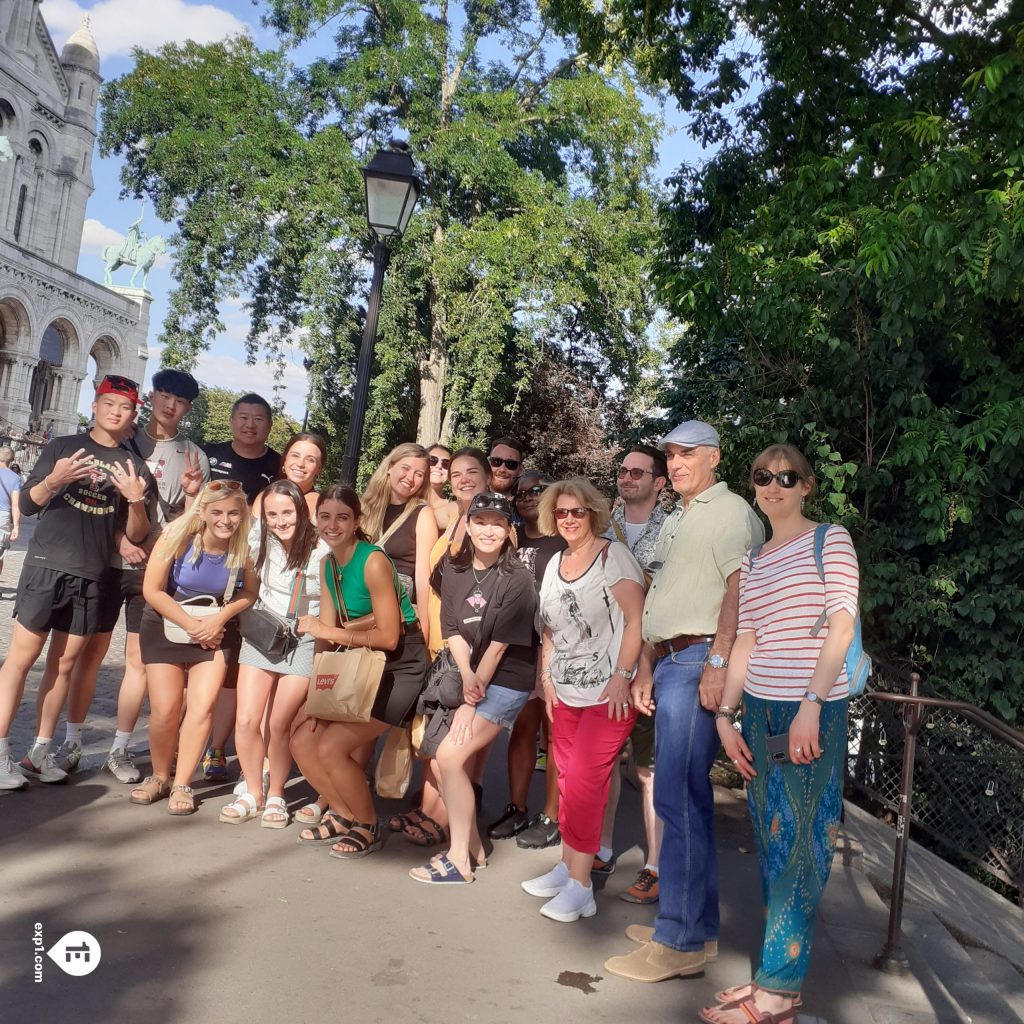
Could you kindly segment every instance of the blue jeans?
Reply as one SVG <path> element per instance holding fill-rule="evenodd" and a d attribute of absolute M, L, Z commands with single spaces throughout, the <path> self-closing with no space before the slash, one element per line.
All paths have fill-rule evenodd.
<path fill-rule="evenodd" d="M 705 942 L 719 938 L 718 876 L 714 826 L 714 800 L 709 774 L 720 745 L 713 714 L 701 708 L 698 685 L 708 656 L 709 646 L 705 641 L 659 659 L 654 669 L 654 694 L 656 701 L 654 806 L 665 827 L 659 861 L 659 912 L 655 922 L 654 941 L 680 951 L 701 951 Z"/>

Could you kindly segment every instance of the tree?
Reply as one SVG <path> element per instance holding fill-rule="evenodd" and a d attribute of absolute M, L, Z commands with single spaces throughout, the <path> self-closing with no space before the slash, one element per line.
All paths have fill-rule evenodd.
<path fill-rule="evenodd" d="M 926 670 L 939 690 L 985 705 L 1010 720 L 1019 719 L 1024 693 L 1022 552 L 1024 445 L 1024 162 L 1019 138 L 1024 108 L 1024 18 L 1019 3 L 918 4 L 826 3 L 645 2 L 617 0 L 595 9 L 575 1 L 555 4 L 554 17 L 576 28 L 595 52 L 632 52 L 646 73 L 664 82 L 692 114 L 695 133 L 721 147 L 702 167 L 681 167 L 663 214 L 662 249 L 655 272 L 660 296 L 686 327 L 671 353 L 675 377 L 662 400 L 672 420 L 700 415 L 722 425 L 730 477 L 741 487 L 751 456 L 776 438 L 799 443 L 814 459 L 823 483 L 819 515 L 845 522 L 854 533 L 862 565 L 868 646 Z"/>
<path fill-rule="evenodd" d="M 358 161 L 394 134 L 407 135 L 427 182 L 418 213 L 394 253 L 385 289 L 364 454 L 370 463 L 398 439 L 484 438 L 493 420 L 514 413 L 546 348 L 555 350 L 602 390 L 612 378 L 628 390 L 647 358 L 644 331 L 651 317 L 649 258 L 655 223 L 649 176 L 658 125 L 647 115 L 625 65 L 596 60 L 570 35 L 556 33 L 539 5 L 527 0 L 457 4 L 388 0 L 367 6 L 346 0 L 271 0 L 265 22 L 279 33 L 284 50 L 263 53 L 247 38 L 204 46 L 191 43 L 135 55 L 135 69 L 105 88 L 101 151 L 123 155 L 125 191 L 151 198 L 160 217 L 177 221 L 175 290 L 162 337 L 172 360 L 188 366 L 221 329 L 217 307 L 231 293 L 251 296 L 250 350 L 275 350 L 301 330 L 311 358 L 312 419 L 337 431 L 346 421 L 368 253 Z M 329 24 L 335 29 L 333 52 L 299 68 L 288 56 Z"/>

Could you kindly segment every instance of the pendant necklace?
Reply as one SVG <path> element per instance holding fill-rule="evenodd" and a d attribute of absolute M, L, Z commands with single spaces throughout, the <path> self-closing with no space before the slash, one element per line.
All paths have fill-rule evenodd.
<path fill-rule="evenodd" d="M 491 574 L 495 568 L 494 564 L 484 573 L 483 577 L 478 577 L 475 567 L 471 565 L 471 568 L 475 583 L 476 584 L 472 595 L 482 597 L 481 585 Z"/>

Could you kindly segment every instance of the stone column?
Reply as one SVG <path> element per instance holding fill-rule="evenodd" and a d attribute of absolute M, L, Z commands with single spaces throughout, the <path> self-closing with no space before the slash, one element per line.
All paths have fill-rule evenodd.
<path fill-rule="evenodd" d="M 20 429 L 26 429 L 31 411 L 29 400 L 29 391 L 33 372 L 38 364 L 38 358 L 15 354 L 10 360 L 9 384 L 7 390 L 11 422 Z"/>

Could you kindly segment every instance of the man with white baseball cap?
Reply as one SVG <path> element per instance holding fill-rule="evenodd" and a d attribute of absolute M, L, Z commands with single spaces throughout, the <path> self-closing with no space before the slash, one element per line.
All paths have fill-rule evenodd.
<path fill-rule="evenodd" d="M 721 700 L 728 661 L 737 628 L 740 565 L 747 550 L 764 539 L 763 527 L 749 504 L 715 476 L 720 454 L 720 436 L 710 424 L 695 420 L 682 423 L 658 442 L 667 459 L 669 481 L 681 499 L 663 524 L 649 568 L 654 577 L 645 601 L 643 620 L 644 646 L 632 692 L 639 711 L 653 713 L 657 698 L 654 809 L 665 825 L 659 867 L 660 907 L 654 928 L 631 925 L 626 935 L 640 945 L 631 953 L 609 959 L 604 966 L 612 973 L 635 981 L 652 982 L 703 972 L 706 961 L 716 957 L 719 932 L 717 864 L 713 820 L 714 803 L 709 774 L 720 744 L 714 717 Z"/>

